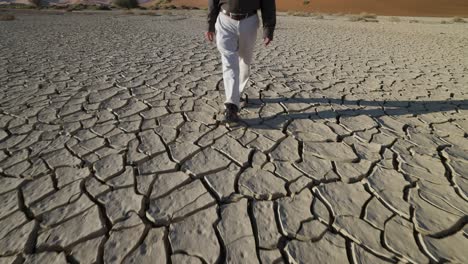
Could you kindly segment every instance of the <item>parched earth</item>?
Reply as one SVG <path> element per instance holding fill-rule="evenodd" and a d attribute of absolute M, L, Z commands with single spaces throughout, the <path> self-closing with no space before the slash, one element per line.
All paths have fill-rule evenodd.
<path fill-rule="evenodd" d="M 69 13 L 64 15 L 44 14 L 17 15 L 16 21 L 0 22 L 0 263 L 403 263 L 468 262 L 468 230 L 468 24 L 400 23 L 353 23 L 333 16 L 323 20 L 281 16 L 274 44 L 270 48 L 257 47 L 247 104 L 240 113 L 245 123 L 231 129 L 219 123 L 222 114 L 223 92 L 219 55 L 214 45 L 207 44 L 201 36 L 206 25 L 202 13 L 181 13 L 159 16 Z"/>

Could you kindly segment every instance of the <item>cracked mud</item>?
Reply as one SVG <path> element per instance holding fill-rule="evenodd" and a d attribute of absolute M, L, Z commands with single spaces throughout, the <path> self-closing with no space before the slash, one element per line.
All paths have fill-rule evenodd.
<path fill-rule="evenodd" d="M 267 49 L 257 47 L 250 86 L 247 90 L 248 102 L 240 114 L 245 123 L 231 129 L 219 124 L 224 100 L 219 55 L 214 46 L 205 43 L 200 34 L 205 24 L 204 13 L 191 12 L 167 16 L 127 16 L 116 14 L 19 15 L 17 20 L 0 26 L 0 263 L 375 263 L 418 263 L 443 262 L 466 263 L 468 243 L 468 64 L 467 60 L 468 28 L 464 25 L 389 23 L 370 24 L 280 16 L 275 43 Z"/>

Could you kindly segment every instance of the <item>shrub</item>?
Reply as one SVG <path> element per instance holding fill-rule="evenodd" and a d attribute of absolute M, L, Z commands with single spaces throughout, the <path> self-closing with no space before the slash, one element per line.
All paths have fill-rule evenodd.
<path fill-rule="evenodd" d="M 67 11 L 78 11 L 85 10 L 87 8 L 86 5 L 80 4 L 75 4 L 68 6 Z"/>
<path fill-rule="evenodd" d="M 440 22 L 442 23 L 440 24 L 448 24 L 448 22 L 444 20 Z"/>
<path fill-rule="evenodd" d="M 27 1 L 33 5 L 33 6 L 37 7 L 41 7 L 41 2 L 43 1 L 39 0 L 29 0 Z"/>
<path fill-rule="evenodd" d="M 149 8 L 155 10 L 164 9 L 175 9 L 177 8 L 173 5 L 167 5 L 169 4 L 173 1 L 171 0 L 158 0 L 160 1 L 156 2 L 154 6 L 153 6 Z"/>
<path fill-rule="evenodd" d="M 459 17 L 453 17 L 451 21 L 455 23 L 466 23 L 466 22 L 463 18 Z"/>
<path fill-rule="evenodd" d="M 0 15 L 0 21 L 10 21 L 15 20 L 15 16 L 14 15 L 6 14 L 4 15 Z"/>
<path fill-rule="evenodd" d="M 320 14 L 316 14 L 315 18 L 318 19 L 324 19 L 324 16 Z"/>
<path fill-rule="evenodd" d="M 117 6 L 123 8 L 131 9 L 132 8 L 136 8 L 138 7 L 138 3 L 137 0 L 114 0 L 113 4 L 114 3 Z"/>
<path fill-rule="evenodd" d="M 348 20 L 352 22 L 356 22 L 360 21 L 367 22 L 378 22 L 378 20 L 372 15 L 364 15 L 360 14 L 362 15 L 352 15 L 348 17 Z"/>
<path fill-rule="evenodd" d="M 85 9 L 96 10 L 107 11 L 111 10 L 110 6 L 101 4 L 97 4 L 99 5 L 85 5 L 84 7 Z"/>
<path fill-rule="evenodd" d="M 58 10 L 67 10 L 69 7 L 69 5 L 49 5 L 48 8 Z"/>
<path fill-rule="evenodd" d="M 390 17 L 389 20 L 391 22 L 399 22 L 402 20 L 398 17 Z"/>
<path fill-rule="evenodd" d="M 303 0 L 303 4 L 306 5 L 310 4 L 310 0 Z"/>
<path fill-rule="evenodd" d="M 97 8 L 97 10 L 110 11 L 111 9 L 111 7 L 107 5 L 98 5 Z"/>
<path fill-rule="evenodd" d="M 377 17 L 378 16 L 374 14 L 370 14 L 368 13 L 364 12 L 359 15 L 365 19 L 376 19 Z"/>
<path fill-rule="evenodd" d="M 417 20 L 409 20 L 409 23 L 419 23 L 419 21 Z"/>
<path fill-rule="evenodd" d="M 364 21 L 365 20 L 364 17 L 357 15 L 352 15 L 348 17 L 348 20 L 352 22 Z"/>

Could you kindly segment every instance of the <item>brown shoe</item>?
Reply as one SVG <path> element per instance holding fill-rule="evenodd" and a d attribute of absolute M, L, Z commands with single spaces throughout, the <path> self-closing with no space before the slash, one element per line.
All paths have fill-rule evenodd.
<path fill-rule="evenodd" d="M 227 103 L 226 105 L 225 103 L 225 109 L 223 122 L 226 123 L 235 123 L 239 121 L 240 120 L 238 114 L 238 107 L 234 104 Z"/>

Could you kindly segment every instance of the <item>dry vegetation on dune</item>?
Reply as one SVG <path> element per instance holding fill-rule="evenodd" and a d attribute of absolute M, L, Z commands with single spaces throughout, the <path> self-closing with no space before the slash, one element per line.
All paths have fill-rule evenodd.
<path fill-rule="evenodd" d="M 363 12 L 364 13 L 362 13 L 358 15 L 351 15 L 347 18 L 349 18 L 349 21 L 354 22 L 362 21 L 363 22 L 378 22 L 377 17 L 377 15 L 373 14 L 371 14 Z"/>
<path fill-rule="evenodd" d="M 139 5 L 137 0 L 114 0 L 113 3 L 115 5 L 118 7 L 130 9 L 131 8 L 137 8 L 138 6 Z"/>
<path fill-rule="evenodd" d="M 377 15 L 376 14 L 372 14 L 364 12 L 359 15 L 362 17 L 368 19 L 376 19 L 377 17 Z"/>
<path fill-rule="evenodd" d="M 466 22 L 463 18 L 459 17 L 454 17 L 452 20 L 452 22 L 457 23 L 466 23 Z"/>
<path fill-rule="evenodd" d="M 74 11 L 93 10 L 97 10 L 106 11 L 111 10 L 111 7 L 106 5 L 95 5 L 77 4 L 74 4 L 65 6 L 57 7 L 53 8 L 56 9 L 64 9 L 68 12 Z"/>
<path fill-rule="evenodd" d="M 41 0 L 28 0 L 29 3 L 35 7 L 40 7 L 42 3 L 41 4 Z"/>
<path fill-rule="evenodd" d="M 447 24 L 462 23 L 467 23 L 467 21 L 460 17 L 454 17 L 448 21 L 447 20 L 443 20 L 442 19 L 441 24 Z"/>

